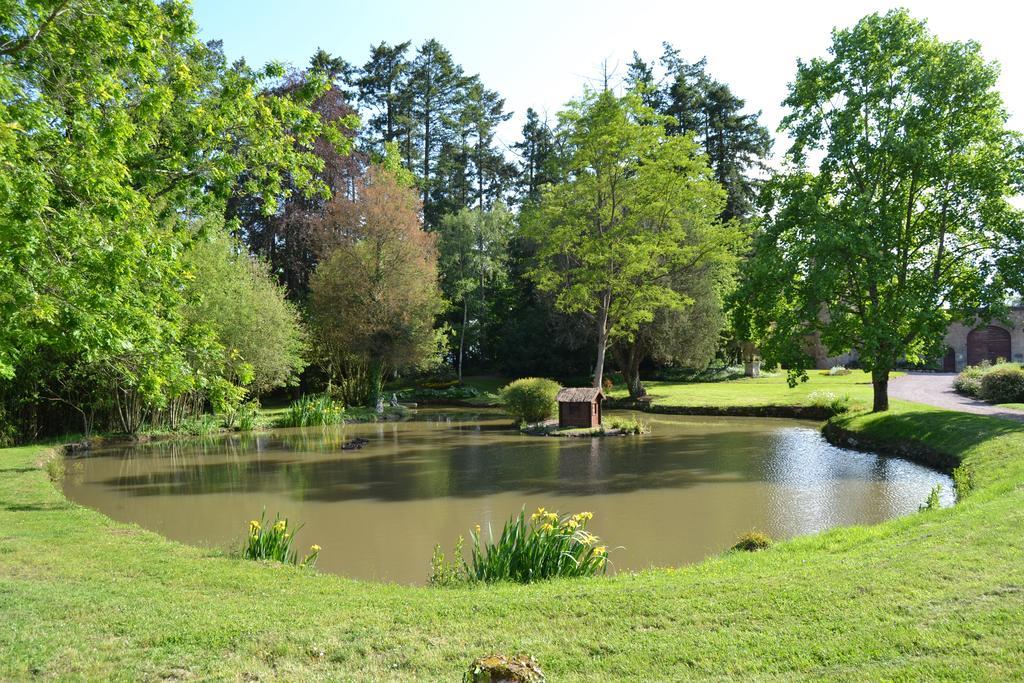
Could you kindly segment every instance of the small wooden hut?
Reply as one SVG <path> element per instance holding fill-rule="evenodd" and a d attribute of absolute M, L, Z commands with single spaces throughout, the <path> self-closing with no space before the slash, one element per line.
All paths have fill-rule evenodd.
<path fill-rule="evenodd" d="M 559 428 L 595 428 L 601 426 L 603 394 L 600 389 L 592 388 L 564 388 L 559 391 L 556 398 L 559 408 Z"/>

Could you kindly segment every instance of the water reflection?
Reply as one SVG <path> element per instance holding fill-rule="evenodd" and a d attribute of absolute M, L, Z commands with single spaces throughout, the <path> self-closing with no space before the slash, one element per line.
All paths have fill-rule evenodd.
<path fill-rule="evenodd" d="M 833 448 L 812 424 L 768 419 L 653 417 L 653 434 L 638 438 L 562 439 L 521 436 L 501 415 L 485 412 L 423 411 L 412 421 L 291 430 L 111 448 L 68 463 L 65 491 L 71 499 L 188 542 L 222 544 L 237 538 L 244 522 L 265 507 L 305 522 L 304 538 L 324 546 L 320 567 L 360 577 L 421 581 L 434 542 L 450 543 L 475 522 L 500 524 L 523 505 L 596 512 L 595 530 L 613 544 L 629 548 L 615 559 L 619 568 L 691 562 L 728 546 L 739 533 L 756 527 L 780 538 L 846 524 L 873 522 L 913 511 L 937 482 L 952 491 L 947 477 L 908 462 Z M 340 446 L 357 436 L 370 440 L 362 450 L 342 451 Z"/>

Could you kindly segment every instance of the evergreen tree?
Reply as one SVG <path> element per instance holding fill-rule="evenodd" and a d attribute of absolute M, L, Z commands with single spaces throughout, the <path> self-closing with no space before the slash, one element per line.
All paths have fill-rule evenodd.
<path fill-rule="evenodd" d="M 522 130 L 522 141 L 513 144 L 513 148 L 520 158 L 518 192 L 520 201 L 524 203 L 533 203 L 538 199 L 541 186 L 554 181 L 557 176 L 554 166 L 556 147 L 554 134 L 546 121 L 542 121 L 534 109 L 528 108 L 526 114 L 526 121 Z"/>
<path fill-rule="evenodd" d="M 403 122 L 408 120 L 408 98 L 404 96 L 404 83 L 409 67 L 406 54 L 410 45 L 410 40 L 392 46 L 383 42 L 371 48 L 370 57 L 355 80 L 358 91 L 359 106 L 369 108 L 372 112 L 361 131 L 367 148 L 382 156 L 384 152 L 384 144 L 396 140 L 404 130 Z"/>

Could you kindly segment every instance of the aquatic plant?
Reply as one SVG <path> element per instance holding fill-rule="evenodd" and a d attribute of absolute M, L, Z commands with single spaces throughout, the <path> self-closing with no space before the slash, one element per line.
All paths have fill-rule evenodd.
<path fill-rule="evenodd" d="M 345 418 L 345 405 L 325 394 L 304 395 L 297 400 L 292 402 L 287 410 L 277 421 L 277 427 L 297 427 L 322 426 L 336 424 L 343 422 Z"/>
<path fill-rule="evenodd" d="M 773 542 L 770 536 L 762 532 L 754 531 L 746 533 L 739 537 L 738 541 L 732 546 L 732 550 L 738 551 L 755 552 L 769 548 Z"/>
<path fill-rule="evenodd" d="M 850 397 L 847 395 L 839 395 L 833 392 L 825 391 L 813 391 L 808 394 L 806 400 L 807 404 L 813 407 L 829 409 L 835 414 L 842 414 L 848 412 L 850 408 Z"/>
<path fill-rule="evenodd" d="M 962 463 L 953 470 L 952 475 L 957 501 L 961 501 L 974 489 L 974 482 L 973 471 L 966 463 Z"/>
<path fill-rule="evenodd" d="M 618 430 L 624 434 L 646 434 L 651 431 L 648 423 L 640 419 L 634 418 L 610 417 L 606 419 L 605 429 L 610 430 Z"/>
<path fill-rule="evenodd" d="M 319 545 L 312 545 L 309 552 L 300 561 L 298 552 L 293 548 L 296 533 L 301 530 L 302 524 L 290 531 L 288 525 L 288 520 L 276 515 L 273 524 L 269 524 L 266 519 L 266 513 L 264 509 L 259 520 L 250 520 L 244 558 L 255 560 L 270 560 L 302 567 L 314 566 L 321 549 Z"/>
<path fill-rule="evenodd" d="M 932 488 L 925 502 L 919 508 L 920 511 L 933 510 L 938 510 L 941 506 L 941 497 L 942 485 L 938 484 Z"/>

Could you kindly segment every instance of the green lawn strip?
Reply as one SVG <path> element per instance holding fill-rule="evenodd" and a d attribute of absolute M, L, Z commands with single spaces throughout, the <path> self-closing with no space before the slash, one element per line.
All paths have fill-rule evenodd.
<path fill-rule="evenodd" d="M 936 449 L 960 454 L 975 473 L 977 489 L 955 508 L 915 514 L 875 526 L 846 528 L 794 539 L 757 554 L 731 554 L 687 567 L 529 586 L 500 585 L 457 590 L 377 584 L 235 559 L 188 547 L 67 502 L 38 463 L 45 447 L 0 450 L 0 680 L 34 676 L 94 679 L 182 678 L 343 679 L 384 680 L 415 676 L 425 680 L 454 680 L 474 657 L 492 652 L 530 652 L 553 680 L 675 679 L 727 677 L 797 679 L 1010 679 L 1024 672 L 1024 456 L 1024 425 L 899 403 L 891 414 L 842 417 L 840 426 L 877 440 L 913 437 Z M 664 520 L 665 534 L 673 533 L 672 520 Z M 628 547 L 630 539 L 606 539 Z"/>
<path fill-rule="evenodd" d="M 825 376 L 819 371 L 813 370 L 808 372 L 808 381 L 799 383 L 794 387 L 789 387 L 785 373 L 757 378 L 744 378 L 714 382 L 674 383 L 654 381 L 644 382 L 653 403 L 668 406 L 711 406 L 722 407 L 745 406 L 806 406 L 812 403 L 812 392 L 830 393 L 840 396 L 849 396 L 853 407 L 870 407 L 872 399 L 872 386 L 869 374 L 857 369 L 846 375 Z M 610 398 L 623 399 L 629 397 L 624 388 L 618 387 L 610 392 Z M 903 373 L 893 373 L 895 378 Z"/>

